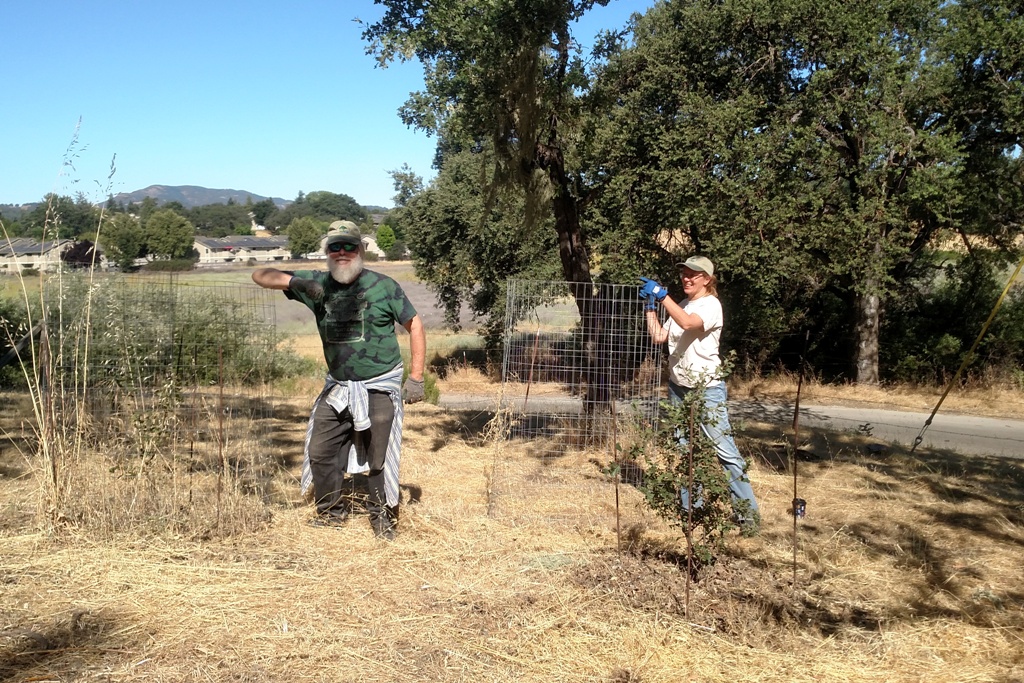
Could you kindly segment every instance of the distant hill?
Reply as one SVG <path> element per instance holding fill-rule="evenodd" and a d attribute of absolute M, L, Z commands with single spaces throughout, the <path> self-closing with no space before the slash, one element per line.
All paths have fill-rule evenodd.
<path fill-rule="evenodd" d="M 225 204 L 231 199 L 237 204 L 245 204 L 248 198 L 254 203 L 268 198 L 251 192 L 229 189 L 213 189 L 197 186 L 174 186 L 152 185 L 143 189 L 114 195 L 114 200 L 126 204 L 133 202 L 138 203 L 148 196 L 157 200 L 158 204 L 174 201 L 180 202 L 185 208 L 191 208 L 213 204 Z M 284 208 L 291 201 L 273 196 L 272 201 L 279 207 Z"/>

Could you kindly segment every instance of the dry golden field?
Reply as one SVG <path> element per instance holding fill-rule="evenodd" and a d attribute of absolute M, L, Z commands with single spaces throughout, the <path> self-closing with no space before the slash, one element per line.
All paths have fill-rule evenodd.
<path fill-rule="evenodd" d="M 740 444 L 756 457 L 751 476 L 765 514 L 763 532 L 755 538 L 732 537 L 714 569 L 688 585 L 679 534 L 648 512 L 636 490 L 621 484 L 617 529 L 615 484 L 599 472 L 608 454 L 590 453 L 543 465 L 518 446 L 483 439 L 484 414 L 449 412 L 424 404 L 408 407 L 402 470 L 403 500 L 399 538 L 390 544 L 374 540 L 365 517 L 357 516 L 343 529 L 313 528 L 295 484 L 307 399 L 281 400 L 275 413 L 274 473 L 258 510 L 226 493 L 217 513 L 230 533 L 143 525 L 102 531 L 84 522 L 48 527 L 39 508 L 41 472 L 6 441 L 0 458 L 0 681 L 993 681 L 1024 681 L 1024 595 L 1020 584 L 1024 521 L 1024 472 L 1018 462 L 961 457 L 951 453 L 867 453 L 853 435 L 806 443 L 797 478 L 809 512 L 798 524 L 794 554 L 793 476 L 773 449 L 780 435 L 752 424 Z M 81 505 L 100 514 L 111 492 L 83 485 Z M 528 500 L 513 494 L 557 477 L 559 495 Z M 194 483 L 195 506 L 206 509 L 213 528 L 212 487 Z M 78 466 L 102 470 L 103 454 L 90 454 Z M 5 410 L 3 427 L 13 433 L 12 412 Z"/>
<path fill-rule="evenodd" d="M 764 515 L 761 534 L 749 539 L 733 533 L 714 567 L 689 581 L 680 532 L 649 512 L 637 490 L 604 474 L 609 452 L 570 452 L 558 458 L 537 458 L 528 444 L 493 440 L 486 411 L 445 410 L 425 403 L 407 407 L 401 479 L 403 495 L 399 537 L 392 543 L 376 541 L 363 514 L 339 529 L 315 528 L 297 485 L 306 414 L 319 383 L 309 378 L 270 389 L 274 409 L 260 421 L 220 424 L 222 452 L 200 443 L 186 462 L 158 452 L 128 462 L 112 450 L 83 448 L 47 457 L 38 454 L 38 433 L 23 395 L 0 394 L 0 681 L 319 682 L 435 681 L 640 682 L 970 681 L 1000 683 L 1024 682 L 1024 461 L 962 456 L 952 452 L 878 447 L 851 433 L 805 433 L 795 462 L 786 455 L 787 434 L 768 424 L 745 423 L 737 441 L 753 462 L 750 475 Z M 497 385 L 469 367 L 456 367 L 438 381 L 442 393 L 497 394 Z M 930 409 L 936 394 L 888 389 L 845 394 L 854 401 Z M 792 397 L 793 382 L 734 386 L 734 396 Z M 946 405 L 970 413 L 972 404 L 1012 405 L 1020 397 L 1011 393 L 997 400 L 957 393 Z M 815 400 L 841 401 L 841 392 L 811 384 L 804 389 Z M 794 489 L 807 501 L 807 516 L 795 522 L 790 512 Z M 312 342 L 295 329 L 297 347 Z M 56 479 L 65 497 L 53 502 Z"/>

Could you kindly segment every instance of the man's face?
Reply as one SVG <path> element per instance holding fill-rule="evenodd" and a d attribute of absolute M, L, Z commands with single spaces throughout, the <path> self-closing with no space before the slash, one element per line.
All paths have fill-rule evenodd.
<path fill-rule="evenodd" d="M 349 284 L 357 279 L 363 268 L 362 249 L 360 244 L 347 242 L 336 242 L 328 245 L 327 252 L 328 266 L 332 277 L 341 284 Z"/>

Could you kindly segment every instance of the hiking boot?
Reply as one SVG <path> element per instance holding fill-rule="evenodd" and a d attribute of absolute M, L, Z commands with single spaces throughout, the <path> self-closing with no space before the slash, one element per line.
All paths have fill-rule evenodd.
<path fill-rule="evenodd" d="M 371 527 L 376 538 L 387 541 L 393 541 L 397 533 L 397 511 L 387 506 L 374 506 L 370 505 L 368 509 Z"/>
<path fill-rule="evenodd" d="M 377 519 L 379 520 L 372 520 L 371 525 L 373 529 L 374 535 L 377 539 L 388 541 L 394 541 L 396 537 L 396 528 L 393 522 L 389 520 Z"/>
<path fill-rule="evenodd" d="M 310 520 L 309 524 L 314 527 L 337 528 L 345 526 L 348 518 L 348 510 L 344 510 L 327 514 L 319 514 Z"/>

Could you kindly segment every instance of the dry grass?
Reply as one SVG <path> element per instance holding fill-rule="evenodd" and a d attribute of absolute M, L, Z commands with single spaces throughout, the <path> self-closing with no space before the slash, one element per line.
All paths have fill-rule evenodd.
<path fill-rule="evenodd" d="M 268 503 L 269 520 L 261 527 L 226 539 L 202 541 L 128 527 L 108 541 L 80 528 L 49 537 L 34 530 L 35 485 L 27 463 L 8 448 L 0 454 L 0 584 L 0 680 L 11 681 L 644 681 L 1015 681 L 1024 677 L 1024 599 L 1019 580 L 1024 528 L 1024 472 L 1018 463 L 938 454 L 864 456 L 852 434 L 806 445 L 814 457 L 800 464 L 800 494 L 808 500 L 808 515 L 800 524 L 794 587 L 790 473 L 758 457 L 751 476 L 765 512 L 763 533 L 755 539 L 733 538 L 716 568 L 691 586 L 688 615 L 679 535 L 646 511 L 636 490 L 620 485 L 621 553 L 615 522 L 615 486 L 598 473 L 608 454 L 581 454 L 565 462 L 537 461 L 523 446 L 493 445 L 480 438 L 485 417 L 418 404 L 407 411 L 401 534 L 393 545 L 374 541 L 365 517 L 357 516 L 342 530 L 308 527 L 309 511 L 294 488 L 305 400 L 287 403 L 288 424 L 275 447 L 281 458 L 278 495 Z M 546 479 L 559 483 L 533 502 L 511 494 Z M 771 454 L 767 444 L 747 440 L 742 447 Z"/>

